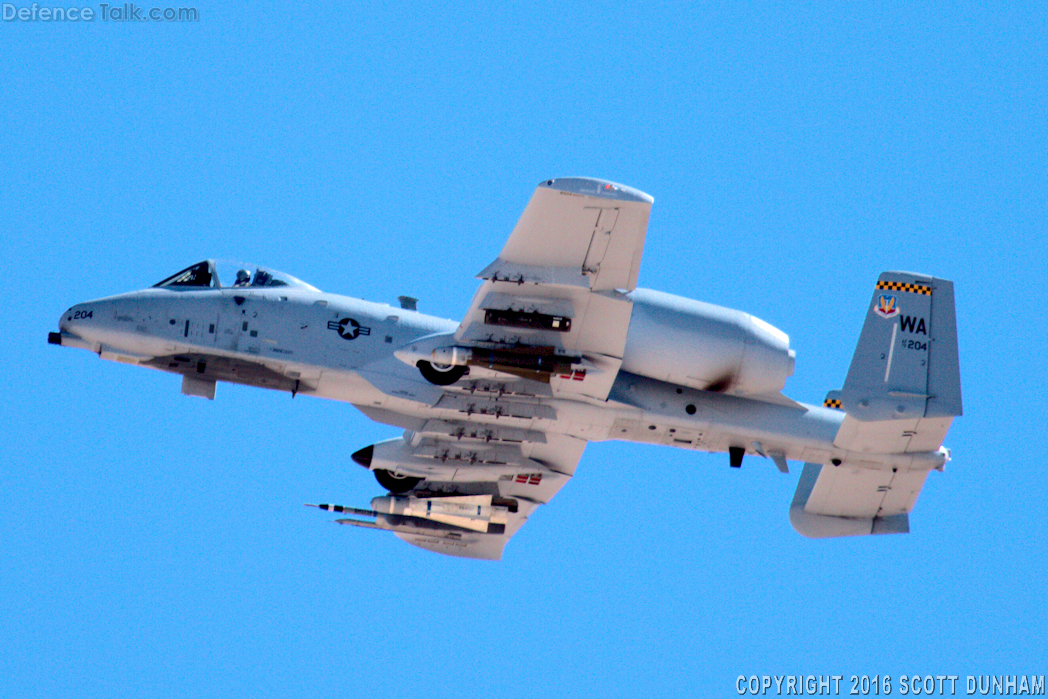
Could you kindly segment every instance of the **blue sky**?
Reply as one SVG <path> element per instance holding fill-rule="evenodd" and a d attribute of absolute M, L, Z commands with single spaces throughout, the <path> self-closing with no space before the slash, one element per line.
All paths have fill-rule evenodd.
<path fill-rule="evenodd" d="M 1 340 L 7 359 L 0 502 L 0 695 L 25 697 L 198 696 L 732 696 L 738 674 L 890 674 L 900 674 L 1046 674 L 1048 482 L 1044 467 L 1048 181 L 1048 13 L 1037 4 L 898 6 L 826 3 L 534 4 L 431 6 L 384 2 L 348 8 L 314 4 L 200 5 L 196 24 L 3 23 L 0 68 L 0 207 L 5 235 Z M 398 432 L 337 403 L 222 384 L 214 403 L 181 396 L 177 377 L 100 361 L 86 352 L 48 347 L 44 338 L 72 303 L 146 286 L 205 256 L 248 260 L 280 269 L 331 292 L 394 303 L 398 294 L 418 296 L 422 311 L 458 319 L 540 179 L 575 175 L 600 177 L 634 186 L 655 197 L 640 285 L 749 311 L 788 332 L 799 359 L 785 393 L 808 403 L 841 386 L 877 273 L 902 268 L 956 280 L 965 413 L 947 437 L 954 461 L 927 481 L 905 536 L 810 542 L 793 533 L 786 516 L 801 464 L 788 477 L 756 458 L 729 470 L 726 457 L 612 442 L 590 445 L 573 481 L 514 538 L 499 564 L 449 559 L 412 548 L 386 534 L 339 528 L 305 501 L 365 505 L 379 488 L 347 455 Z"/>

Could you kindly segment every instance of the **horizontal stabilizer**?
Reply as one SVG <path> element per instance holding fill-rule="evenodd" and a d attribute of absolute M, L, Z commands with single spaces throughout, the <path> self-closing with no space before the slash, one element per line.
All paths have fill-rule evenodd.
<path fill-rule="evenodd" d="M 834 466 L 806 463 L 803 469 L 790 510 L 790 521 L 796 532 L 810 538 L 820 538 L 909 532 L 908 514 L 912 509 L 928 474 L 928 470 L 900 471 Z"/>

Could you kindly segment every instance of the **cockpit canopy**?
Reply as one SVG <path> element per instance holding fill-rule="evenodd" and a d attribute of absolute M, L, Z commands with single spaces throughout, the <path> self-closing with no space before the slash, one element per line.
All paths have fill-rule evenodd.
<path fill-rule="evenodd" d="M 154 288 L 169 288 L 177 290 L 197 290 L 231 288 L 262 288 L 289 287 L 317 291 L 315 287 L 289 275 L 255 265 L 225 261 L 205 260 L 189 267 L 153 285 Z"/>

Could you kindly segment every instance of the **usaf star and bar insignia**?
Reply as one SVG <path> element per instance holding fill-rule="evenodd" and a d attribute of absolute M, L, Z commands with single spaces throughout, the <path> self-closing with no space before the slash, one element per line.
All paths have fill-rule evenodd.
<path fill-rule="evenodd" d="M 327 326 L 329 330 L 335 330 L 344 340 L 352 340 L 362 335 L 366 336 L 370 334 L 371 328 L 365 326 L 361 326 L 356 320 L 347 317 L 340 320 L 332 320 L 328 322 Z"/>

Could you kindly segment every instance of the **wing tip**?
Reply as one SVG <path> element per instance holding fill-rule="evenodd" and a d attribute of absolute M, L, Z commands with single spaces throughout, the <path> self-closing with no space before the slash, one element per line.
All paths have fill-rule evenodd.
<path fill-rule="evenodd" d="M 538 187 L 620 201 L 642 202 L 650 205 L 655 200 L 650 195 L 628 186 L 600 179 L 581 177 L 568 177 L 564 178 L 553 178 L 545 180 L 539 183 Z"/>

